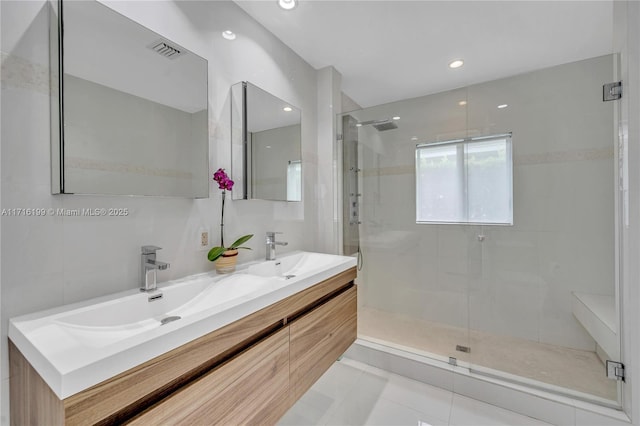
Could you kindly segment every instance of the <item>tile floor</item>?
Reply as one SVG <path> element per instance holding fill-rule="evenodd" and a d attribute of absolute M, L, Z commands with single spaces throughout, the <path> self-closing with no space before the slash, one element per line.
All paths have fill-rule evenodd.
<path fill-rule="evenodd" d="M 279 422 L 280 426 L 343 425 L 380 425 L 441 426 L 445 425 L 466 426 L 490 426 L 549 425 L 543 422 L 435 387 L 384 371 L 350 359 L 344 358 L 335 363 L 284 416 Z"/>

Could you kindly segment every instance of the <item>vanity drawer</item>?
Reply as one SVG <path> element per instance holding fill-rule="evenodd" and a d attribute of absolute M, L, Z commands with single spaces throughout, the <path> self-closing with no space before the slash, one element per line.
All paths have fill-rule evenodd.
<path fill-rule="evenodd" d="M 293 402 L 301 397 L 315 382 L 347 349 L 356 340 L 357 330 L 357 289 L 354 285 L 335 297 L 294 321 L 290 325 L 291 398 Z"/>
<path fill-rule="evenodd" d="M 283 415 L 288 396 L 289 378 L 289 331 L 287 326 L 269 337 L 161 401 L 136 417 L 128 425 L 143 425 L 234 424 L 259 424 L 274 423 L 278 417 L 272 420 L 274 406 L 281 405 Z"/>

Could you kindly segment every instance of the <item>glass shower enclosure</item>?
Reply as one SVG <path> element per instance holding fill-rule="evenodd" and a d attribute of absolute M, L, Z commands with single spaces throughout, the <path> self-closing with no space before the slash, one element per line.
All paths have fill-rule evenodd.
<path fill-rule="evenodd" d="M 603 102 L 602 85 L 616 79 L 616 55 L 606 55 L 444 92 L 353 111 L 340 115 L 342 164 L 343 250 L 345 254 L 359 253 L 359 337 L 465 367 L 478 373 L 613 407 L 620 407 L 621 385 L 605 376 L 605 360 L 620 360 L 619 319 L 617 297 L 617 144 L 614 102 Z"/>

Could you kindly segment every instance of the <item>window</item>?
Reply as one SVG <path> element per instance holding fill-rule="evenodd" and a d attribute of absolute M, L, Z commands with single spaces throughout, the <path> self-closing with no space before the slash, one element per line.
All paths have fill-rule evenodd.
<path fill-rule="evenodd" d="M 512 164 L 511 134 L 492 136 L 426 144 L 421 144 L 416 147 L 416 223 L 455 223 L 496 224 L 509 225 L 513 223 Z"/>
<path fill-rule="evenodd" d="M 301 201 L 302 197 L 302 190 L 301 167 L 301 160 L 292 160 L 288 162 L 287 175 L 287 201 Z"/>

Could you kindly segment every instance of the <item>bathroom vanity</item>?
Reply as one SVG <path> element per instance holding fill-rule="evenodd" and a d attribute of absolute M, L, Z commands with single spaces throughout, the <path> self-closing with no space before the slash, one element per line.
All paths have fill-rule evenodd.
<path fill-rule="evenodd" d="M 10 324 L 11 420 L 15 425 L 30 424 L 274 424 L 356 339 L 357 306 L 355 258 L 300 252 L 279 259 L 250 265 L 227 277 L 205 274 L 158 286 L 163 297 L 153 303 L 149 294 L 128 292 L 94 301 L 12 319 Z M 109 313 L 121 312 L 120 320 L 109 319 Z"/>

